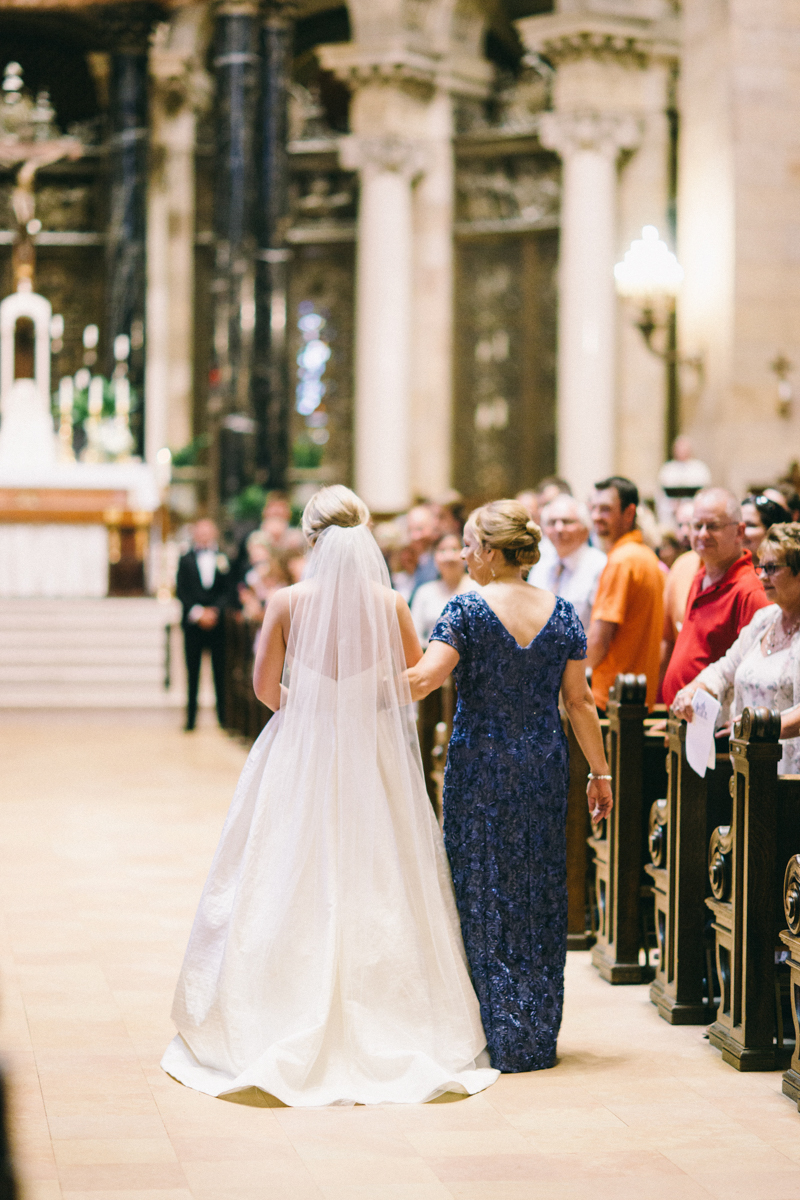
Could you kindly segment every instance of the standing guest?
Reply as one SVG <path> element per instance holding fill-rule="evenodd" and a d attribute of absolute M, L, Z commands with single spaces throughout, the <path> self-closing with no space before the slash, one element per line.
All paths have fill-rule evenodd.
<path fill-rule="evenodd" d="M 434 551 L 434 561 L 440 578 L 420 585 L 416 590 L 411 606 L 411 613 L 422 647 L 427 646 L 431 632 L 447 603 L 455 595 L 476 590 L 476 586 L 465 571 L 461 553 L 461 537 L 451 533 L 439 538 Z"/>
<path fill-rule="evenodd" d="M 188 690 L 185 731 L 194 730 L 196 722 L 198 689 L 202 656 L 204 649 L 210 650 L 215 690 L 217 715 L 220 725 L 224 725 L 224 633 L 222 614 L 230 602 L 230 564 L 225 555 L 219 552 L 218 529 L 213 520 L 201 519 L 194 524 L 191 550 L 179 560 L 175 593 L 181 603 Z"/>
<path fill-rule="evenodd" d="M 669 524 L 673 520 L 676 503 L 681 497 L 690 496 L 711 484 L 711 472 L 706 464 L 693 456 L 692 443 L 686 435 L 680 435 L 673 441 L 672 458 L 663 464 L 658 475 L 659 491 L 656 498 L 656 506 L 659 519 L 662 523 Z"/>
<path fill-rule="evenodd" d="M 732 493 L 722 488 L 713 488 L 699 493 L 694 499 L 693 542 L 701 564 L 691 585 L 685 615 L 667 666 L 662 685 L 663 702 L 670 706 L 679 690 L 694 679 L 705 667 L 721 658 L 759 610 L 769 604 L 764 588 L 756 574 L 750 552 L 744 549 L 744 526 L 738 501 Z M 666 659 L 662 647 L 662 663 Z"/>
<path fill-rule="evenodd" d="M 538 561 L 529 572 L 527 583 L 540 587 L 566 599 L 575 607 L 584 629 L 588 629 L 592 609 L 600 576 L 606 563 L 606 554 L 590 545 L 591 519 L 587 507 L 567 493 L 560 493 L 546 505 L 542 514 L 542 531 L 555 549 L 555 557 L 549 562 Z"/>
<path fill-rule="evenodd" d="M 705 689 L 722 703 L 721 719 L 727 712 L 734 720 L 740 716 L 744 707 L 764 707 L 781 712 L 781 740 L 783 753 L 777 769 L 780 774 L 800 773 L 800 616 L 800 523 L 780 523 L 772 526 L 760 548 L 758 568 L 769 604 L 758 611 L 724 656 L 709 665 L 676 695 L 672 705 L 674 713 L 690 722 L 693 718 L 692 699 L 699 687 Z"/>
<path fill-rule="evenodd" d="M 644 673 L 647 677 L 647 702 L 649 709 L 655 705 L 658 686 L 661 638 L 663 626 L 663 577 L 657 556 L 644 542 L 636 521 L 639 498 L 637 486 L 625 477 L 613 476 L 596 484 L 591 514 L 597 536 L 609 557 L 600 578 L 588 635 L 588 663 L 592 670 L 592 690 L 598 709 L 605 713 L 610 688 L 619 673 Z"/>
<path fill-rule="evenodd" d="M 454 672 L 459 696 L 446 767 L 444 791 L 444 832 L 465 944 L 493 1067 L 509 1073 L 554 1067 L 562 1009 L 567 930 L 566 814 L 569 773 L 568 748 L 559 713 L 559 694 L 590 766 L 587 796 L 594 817 L 607 816 L 612 804 L 610 776 L 597 715 L 585 678 L 585 633 L 571 603 L 524 582 L 528 565 L 536 562 L 540 530 L 519 501 L 500 500 L 473 511 L 465 527 L 463 555 L 472 580 L 484 586 L 482 592 L 453 597 L 447 605 L 422 659 L 408 671 L 412 699 L 422 699 Z"/>
<path fill-rule="evenodd" d="M 406 517 L 406 523 L 408 542 L 416 557 L 416 566 L 414 570 L 412 592 L 422 584 L 437 579 L 437 571 L 433 556 L 433 548 L 437 540 L 438 531 L 436 514 L 428 504 L 420 504 L 411 508 Z"/>
<path fill-rule="evenodd" d="M 525 507 L 533 521 L 541 527 L 542 512 L 547 505 L 560 495 L 572 495 L 571 487 L 567 481 L 557 476 L 549 476 L 540 480 L 534 488 L 520 491 L 515 499 Z M 556 562 L 557 554 L 554 546 L 547 536 L 543 535 L 540 541 L 538 563 L 543 570 Z"/>
<path fill-rule="evenodd" d="M 754 559 L 769 529 L 775 524 L 789 522 L 791 515 L 787 506 L 783 503 L 778 503 L 774 497 L 759 494 L 746 496 L 741 506 L 743 520 L 745 525 L 744 540 L 744 547 L 750 551 Z"/>
<path fill-rule="evenodd" d="M 692 500 L 683 500 L 678 503 L 675 516 L 678 540 L 683 552 L 678 556 L 670 568 L 665 585 L 664 596 L 665 621 L 662 642 L 662 677 L 683 622 L 690 588 L 701 562 L 691 544 L 691 531 L 694 509 Z"/>
<path fill-rule="evenodd" d="M 261 530 L 267 537 L 270 543 L 277 548 L 282 549 L 290 526 L 292 511 L 288 498 L 283 492 L 275 491 L 269 491 L 267 495 L 262 513 Z"/>

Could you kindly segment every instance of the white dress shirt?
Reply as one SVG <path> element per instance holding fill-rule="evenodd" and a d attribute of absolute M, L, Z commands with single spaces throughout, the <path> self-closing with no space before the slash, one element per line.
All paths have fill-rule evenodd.
<path fill-rule="evenodd" d="M 549 590 L 573 604 L 584 627 L 587 632 L 600 576 L 606 563 L 606 554 L 586 542 L 561 561 L 557 554 L 545 561 L 540 560 L 533 566 L 527 580 L 529 584 Z"/>
<path fill-rule="evenodd" d="M 195 550 L 195 557 L 202 586 L 207 590 L 213 586 L 217 569 L 218 550 L 213 548 Z M 204 611 L 204 606 L 197 604 L 192 607 L 187 615 L 190 623 L 197 624 Z"/>

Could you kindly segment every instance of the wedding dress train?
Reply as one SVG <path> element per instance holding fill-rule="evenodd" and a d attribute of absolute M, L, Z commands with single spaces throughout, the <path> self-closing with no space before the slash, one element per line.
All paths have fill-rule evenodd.
<path fill-rule="evenodd" d="M 163 1056 L 162 1067 L 182 1083 L 217 1097 L 254 1086 L 290 1105 L 426 1101 L 446 1091 L 478 1092 L 499 1075 L 488 1064 L 477 1000 L 469 978 L 446 856 L 425 788 L 407 687 L 397 618 L 384 563 L 370 532 L 363 527 L 326 529 L 313 551 L 309 579 L 294 589 L 283 704 L 254 745 L 240 779 L 200 903 L 176 991 L 173 1016 L 179 1032 Z"/>

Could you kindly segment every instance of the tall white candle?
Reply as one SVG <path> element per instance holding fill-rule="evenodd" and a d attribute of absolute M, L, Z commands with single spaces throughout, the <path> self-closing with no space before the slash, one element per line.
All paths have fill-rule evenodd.
<path fill-rule="evenodd" d="M 98 376 L 94 376 L 91 380 L 89 385 L 88 408 L 89 416 L 98 417 L 102 414 L 103 402 L 103 388 L 104 382 L 102 377 Z"/>
<path fill-rule="evenodd" d="M 124 377 L 119 377 L 114 381 L 115 403 L 115 411 L 117 416 L 128 416 L 130 409 L 130 387 L 129 380 Z"/>
<path fill-rule="evenodd" d="M 74 382 L 71 376 L 61 377 L 59 385 L 59 412 L 67 417 L 72 412 L 74 399 Z"/>

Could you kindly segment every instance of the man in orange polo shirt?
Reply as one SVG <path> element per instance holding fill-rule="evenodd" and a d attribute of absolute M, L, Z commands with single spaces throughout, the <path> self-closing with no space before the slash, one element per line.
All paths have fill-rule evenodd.
<path fill-rule="evenodd" d="M 647 678 L 647 704 L 651 710 L 655 703 L 659 678 L 660 647 L 663 624 L 663 600 L 664 578 L 657 556 L 644 542 L 636 521 L 639 498 L 637 486 L 626 477 L 613 476 L 596 484 L 591 514 L 597 536 L 608 555 L 592 610 L 588 639 L 588 663 L 592 670 L 592 691 L 597 708 L 604 712 L 607 706 L 609 689 L 619 673 L 645 674 Z"/>

